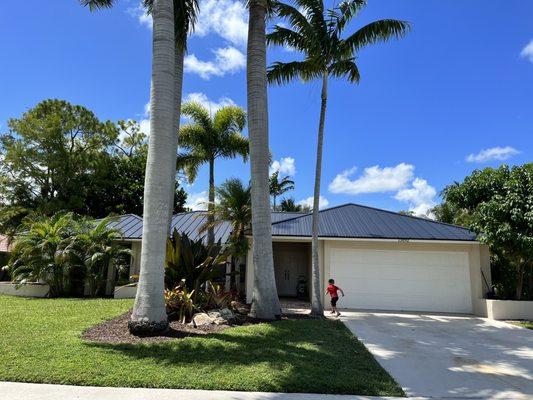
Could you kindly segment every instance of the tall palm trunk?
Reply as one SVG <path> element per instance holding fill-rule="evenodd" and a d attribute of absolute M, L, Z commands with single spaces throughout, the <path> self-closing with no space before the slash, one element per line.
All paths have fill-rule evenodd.
<path fill-rule="evenodd" d="M 312 305 L 311 310 L 311 314 L 319 317 L 323 317 L 322 291 L 320 283 L 320 270 L 318 230 L 319 207 L 322 164 L 323 144 L 325 120 L 326 115 L 327 97 L 328 73 L 325 71 L 323 77 L 321 99 L 321 105 L 317 145 L 317 153 L 315 177 L 312 222 L 312 294 L 311 299 Z"/>
<path fill-rule="evenodd" d="M 215 197 L 214 169 L 214 158 L 209 159 L 209 183 L 208 206 L 208 222 L 209 226 L 208 231 L 208 245 L 213 245 L 215 240 L 214 233 L 214 217 L 213 212 Z"/>
<path fill-rule="evenodd" d="M 169 179 L 175 166 L 175 112 L 174 108 L 175 102 L 175 41 L 173 0 L 155 0 L 153 7 L 153 41 L 152 70 L 150 135 L 145 177 L 143 221 L 143 243 L 141 255 L 140 276 L 133 311 L 129 325 L 130 333 L 148 335 L 167 329 L 168 325 L 163 294 L 164 290 L 164 263 L 166 242 L 169 226 L 170 202 L 172 186 Z"/>
<path fill-rule="evenodd" d="M 180 124 L 181 107 L 182 93 L 183 79 L 184 57 L 185 53 L 182 47 L 176 43 L 175 54 L 175 63 L 174 72 L 175 76 L 174 99 L 174 126 L 173 130 L 174 134 L 173 152 L 177 155 L 177 149 L 179 140 L 178 136 Z M 169 215 L 169 235 L 171 231 L 171 224 L 174 211 L 173 207 L 176 193 L 176 156 L 175 156 L 170 178 L 172 183 L 171 203 Z"/>
<path fill-rule="evenodd" d="M 248 119 L 250 146 L 252 217 L 254 282 L 251 314 L 257 318 L 268 319 L 278 318 L 281 313 L 281 309 L 277 292 L 274 269 L 271 230 L 271 219 L 269 179 L 268 103 L 267 98 L 265 21 L 266 15 L 266 0 L 254 0 L 249 2 L 249 24 L 247 54 L 247 79 Z"/>

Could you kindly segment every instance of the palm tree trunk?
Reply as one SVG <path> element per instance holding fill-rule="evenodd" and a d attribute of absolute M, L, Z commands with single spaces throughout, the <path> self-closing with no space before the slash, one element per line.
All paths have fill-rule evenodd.
<path fill-rule="evenodd" d="M 181 45 L 176 44 L 175 53 L 175 71 L 174 69 L 175 77 L 174 100 L 174 134 L 175 136 L 173 150 L 176 155 L 179 140 L 178 136 L 180 124 L 181 107 L 183 79 L 184 57 L 185 53 Z M 176 156 L 175 156 L 170 178 L 172 183 L 171 204 L 169 216 L 169 233 L 170 235 L 171 224 L 174 211 L 174 202 L 176 194 Z"/>
<path fill-rule="evenodd" d="M 311 314 L 318 317 L 323 317 L 322 291 L 320 283 L 320 264 L 318 246 L 318 228 L 319 206 L 322 165 L 323 143 L 326 111 L 327 101 L 327 95 L 328 73 L 325 71 L 323 77 L 321 99 L 321 105 L 317 146 L 317 153 L 315 177 L 312 222 L 312 279 Z"/>
<path fill-rule="evenodd" d="M 254 282 L 251 315 L 258 318 L 267 319 L 279 318 L 281 311 L 275 280 L 271 232 L 271 216 L 269 182 L 268 102 L 267 97 L 265 20 L 266 18 L 266 0 L 254 0 L 249 2 L 249 24 L 247 54 L 247 81 L 248 119 L 250 146 L 252 217 Z"/>
<path fill-rule="evenodd" d="M 209 182 L 208 215 L 208 222 L 209 226 L 208 231 L 208 245 L 213 245 L 215 241 L 214 232 L 214 226 L 213 224 L 214 220 L 214 216 L 212 211 L 214 207 L 215 195 L 214 170 L 214 160 L 212 157 L 209 161 Z"/>
<path fill-rule="evenodd" d="M 129 325 L 130 332 L 134 334 L 151 335 L 167 329 L 168 324 L 163 294 L 164 290 L 164 262 L 170 210 L 170 201 L 172 188 L 169 179 L 175 166 L 175 154 L 174 149 L 176 145 L 175 132 L 174 96 L 175 86 L 175 45 L 173 0 L 155 0 L 153 7 L 153 40 L 150 135 L 145 177 L 143 221 L 143 241 L 139 279 L 133 311 Z"/>

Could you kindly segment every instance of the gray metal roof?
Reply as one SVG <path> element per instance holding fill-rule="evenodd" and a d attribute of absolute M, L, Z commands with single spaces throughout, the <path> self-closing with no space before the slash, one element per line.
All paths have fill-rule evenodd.
<path fill-rule="evenodd" d="M 196 240 L 201 238 L 205 240 L 207 232 L 201 232 L 201 228 L 205 224 L 207 217 L 205 212 L 201 211 L 191 211 L 177 214 L 173 216 L 171 226 L 171 233 L 175 229 L 180 233 L 186 233 L 191 239 Z M 112 219 L 108 226 L 119 231 L 125 240 L 137 240 L 142 239 L 142 234 L 143 222 L 142 217 L 132 214 L 127 214 Z M 231 232 L 231 225 L 228 221 L 224 221 L 215 226 L 215 241 L 226 242 Z"/>
<path fill-rule="evenodd" d="M 319 237 L 395 239 L 476 241 L 476 234 L 465 228 L 418 217 L 403 215 L 393 212 L 355 204 L 347 204 L 319 211 Z M 311 213 L 287 212 L 272 212 L 272 236 L 311 237 Z M 206 232 L 200 232 L 207 218 L 205 211 L 193 211 L 173 215 L 171 230 L 177 229 L 178 233 L 185 233 L 193 240 L 206 239 Z M 115 218 L 110 222 L 109 227 L 119 230 L 122 234 L 125 240 L 137 240 L 142 239 L 142 218 L 132 213 Z M 227 221 L 223 221 L 215 227 L 215 241 L 225 243 L 228 239 L 231 232 L 231 224 Z"/>
<path fill-rule="evenodd" d="M 422 218 L 404 215 L 393 212 L 355 204 L 347 204 L 319 211 L 319 237 L 355 238 L 403 239 L 422 240 L 442 240 L 465 241 L 476 241 L 476 234 L 465 228 Z M 307 214 L 296 217 L 272 223 L 272 236 L 310 237 L 311 233 L 312 214 Z"/>

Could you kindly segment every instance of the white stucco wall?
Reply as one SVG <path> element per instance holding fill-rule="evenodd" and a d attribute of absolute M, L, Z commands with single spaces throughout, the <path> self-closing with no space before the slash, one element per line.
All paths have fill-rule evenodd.
<path fill-rule="evenodd" d="M 482 301 L 488 289 L 481 275 L 482 270 L 490 287 L 491 281 L 489 251 L 487 246 L 479 243 L 445 242 L 409 242 L 387 241 L 343 240 L 326 239 L 320 241 L 319 249 L 321 269 L 320 273 L 321 279 L 322 297 L 325 305 L 329 301 L 324 294 L 326 283 L 330 276 L 331 267 L 330 262 L 332 249 L 337 248 L 363 249 L 372 250 L 434 251 L 467 252 L 468 260 L 470 275 L 470 282 L 473 312 L 477 315 L 484 315 Z M 252 299 L 253 285 L 253 261 L 252 252 L 250 249 L 247 256 L 246 289 L 246 301 L 250 303 Z M 293 239 L 289 238 L 281 239 L 277 238 L 273 241 L 295 242 L 310 241 L 309 239 Z M 309 280 L 311 280 L 311 271 L 309 265 Z"/>

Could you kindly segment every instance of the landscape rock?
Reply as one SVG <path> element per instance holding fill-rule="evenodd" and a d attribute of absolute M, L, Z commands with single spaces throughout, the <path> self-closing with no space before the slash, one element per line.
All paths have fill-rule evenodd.
<path fill-rule="evenodd" d="M 205 313 L 198 313 L 193 316 L 192 321 L 194 327 L 204 326 L 206 325 L 210 325 L 214 323 L 214 319 L 207 314 Z"/>
<path fill-rule="evenodd" d="M 238 301 L 232 301 L 230 304 L 233 309 L 239 314 L 246 315 L 249 313 L 249 307 L 245 304 L 242 303 Z"/>
<path fill-rule="evenodd" d="M 212 310 L 208 312 L 208 316 L 212 319 L 215 324 L 220 325 L 224 324 L 231 325 L 236 323 L 236 319 L 235 316 L 232 311 L 227 308 L 223 308 L 225 309 L 217 310 Z"/>

